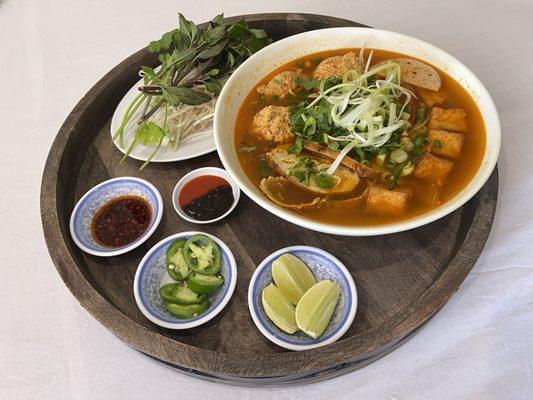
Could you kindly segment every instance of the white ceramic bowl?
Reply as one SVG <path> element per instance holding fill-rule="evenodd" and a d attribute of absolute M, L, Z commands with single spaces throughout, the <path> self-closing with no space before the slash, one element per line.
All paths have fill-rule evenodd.
<path fill-rule="evenodd" d="M 172 199 L 173 206 L 180 217 L 190 222 L 200 224 L 206 224 L 218 221 L 224 218 L 234 210 L 240 198 L 240 191 L 239 187 L 226 170 L 215 167 L 204 167 L 192 171 L 183 176 L 178 182 L 173 190 Z M 191 217 L 185 213 L 179 204 L 179 194 L 186 183 L 193 179 L 205 175 L 211 175 L 218 176 L 226 180 L 232 189 L 234 200 L 230 208 L 222 215 L 216 218 L 208 220 L 198 220 Z"/>
<path fill-rule="evenodd" d="M 307 32 L 289 37 L 274 43 L 259 51 L 242 64 L 231 76 L 221 92 L 215 111 L 214 123 L 215 139 L 218 152 L 224 166 L 245 193 L 259 205 L 274 214 L 292 223 L 317 231 L 334 234 L 352 236 L 366 236 L 384 234 L 408 230 L 434 221 L 452 212 L 464 204 L 480 190 L 491 174 L 496 164 L 500 147 L 501 135 L 499 117 L 494 103 L 487 90 L 476 76 L 465 66 L 452 56 L 440 49 L 423 41 L 402 34 L 370 28 L 333 28 Z M 403 221 L 384 225 L 360 227 L 329 224 L 305 218 L 276 205 L 265 197 L 246 176 L 239 163 L 234 145 L 234 130 L 237 114 L 245 97 L 257 82 L 274 69 L 304 55 L 329 50 L 348 48 L 359 48 L 363 46 L 397 52 L 423 60 L 441 69 L 461 84 L 474 99 L 483 117 L 486 129 L 486 145 L 484 157 L 477 173 L 466 187 L 452 199 L 441 206 L 425 214 Z"/>

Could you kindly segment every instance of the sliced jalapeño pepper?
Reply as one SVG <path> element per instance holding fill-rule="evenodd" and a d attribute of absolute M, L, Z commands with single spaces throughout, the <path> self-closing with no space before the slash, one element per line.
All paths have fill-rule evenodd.
<path fill-rule="evenodd" d="M 176 281 L 180 282 L 186 279 L 189 274 L 189 268 L 184 258 L 181 250 L 182 250 L 186 242 L 186 238 L 182 238 L 173 241 L 168 248 L 166 254 L 166 268 L 167 272 L 172 279 Z"/>
<path fill-rule="evenodd" d="M 186 282 L 179 283 L 172 283 L 164 285 L 160 288 L 160 294 L 165 302 L 180 304 L 197 304 L 202 302 L 206 299 L 207 295 L 205 294 L 199 294 L 192 291 L 188 286 Z"/>
<path fill-rule="evenodd" d="M 208 300 L 204 300 L 203 302 L 196 304 L 189 304 L 185 305 L 166 302 L 165 303 L 167 310 L 174 316 L 178 318 L 183 319 L 195 318 L 203 313 L 208 310 L 210 304 Z"/>
<path fill-rule="evenodd" d="M 221 264 L 221 253 L 219 248 L 215 242 L 206 236 L 202 235 L 194 235 L 187 240 L 183 246 L 182 253 L 186 263 L 192 270 L 199 274 L 210 275 L 214 275 L 220 270 Z"/>
<path fill-rule="evenodd" d="M 224 282 L 224 278 L 220 275 L 205 275 L 193 273 L 188 276 L 187 282 L 188 286 L 193 292 L 201 294 L 207 294 L 219 288 Z"/>

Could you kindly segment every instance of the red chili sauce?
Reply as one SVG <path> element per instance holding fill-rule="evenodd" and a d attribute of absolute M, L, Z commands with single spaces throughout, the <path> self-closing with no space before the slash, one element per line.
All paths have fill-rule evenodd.
<path fill-rule="evenodd" d="M 152 212 L 150 204 L 144 199 L 138 196 L 130 195 L 118 197 L 107 202 L 96 212 L 93 218 L 91 228 L 93 236 L 98 242 L 107 247 L 121 247 L 129 244 L 135 241 L 145 233 L 150 223 L 152 216 Z"/>
<path fill-rule="evenodd" d="M 231 207 L 234 201 L 233 191 L 231 185 L 222 177 L 211 175 L 203 175 L 190 180 L 186 183 L 178 194 L 178 203 L 181 209 L 188 215 L 196 220 L 205 221 L 214 219 L 219 217 L 226 213 Z"/>

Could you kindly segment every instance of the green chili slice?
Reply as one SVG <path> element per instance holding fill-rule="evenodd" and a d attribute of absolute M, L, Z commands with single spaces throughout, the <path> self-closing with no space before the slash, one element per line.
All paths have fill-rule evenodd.
<path fill-rule="evenodd" d="M 220 270 L 221 264 L 221 253 L 219 248 L 215 242 L 205 235 L 194 235 L 185 242 L 182 252 L 185 261 L 190 268 L 197 273 L 207 275 L 214 275 Z"/>

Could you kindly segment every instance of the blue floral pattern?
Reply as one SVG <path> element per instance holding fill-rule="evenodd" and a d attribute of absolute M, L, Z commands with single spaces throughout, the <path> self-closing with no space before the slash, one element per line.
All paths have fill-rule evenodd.
<path fill-rule="evenodd" d="M 352 303 L 352 293 L 350 289 L 350 284 L 343 272 L 334 260 L 318 252 L 315 252 L 309 249 L 303 250 L 291 250 L 287 252 L 302 260 L 309 268 L 317 282 L 324 280 L 329 280 L 339 285 L 340 289 L 340 294 L 338 302 L 329 324 L 322 336 L 318 339 L 314 339 L 299 331 L 294 334 L 287 334 L 274 325 L 266 315 L 261 302 L 261 296 L 264 288 L 273 282 L 271 271 L 272 264 L 278 256 L 271 258 L 262 268 L 254 284 L 253 291 L 253 307 L 260 324 L 273 336 L 283 342 L 293 345 L 312 345 L 326 341 L 338 332 L 345 324 L 349 316 Z"/>
<path fill-rule="evenodd" d="M 101 245 L 93 238 L 91 230 L 91 225 L 95 214 L 102 205 L 116 197 L 127 195 L 135 195 L 143 198 L 150 204 L 152 211 L 152 219 L 146 233 L 153 227 L 159 212 L 159 206 L 157 197 L 152 188 L 144 183 L 140 181 L 125 178 L 107 182 L 89 192 L 89 194 L 80 203 L 73 216 L 72 233 L 80 243 L 91 250 L 105 253 L 108 252 L 114 252 L 122 248 L 112 248 Z M 124 247 L 128 247 L 141 240 L 145 237 L 145 233 L 142 237 Z"/>

